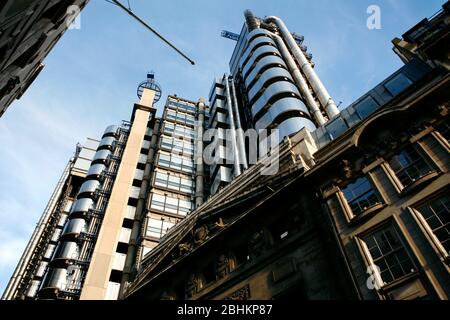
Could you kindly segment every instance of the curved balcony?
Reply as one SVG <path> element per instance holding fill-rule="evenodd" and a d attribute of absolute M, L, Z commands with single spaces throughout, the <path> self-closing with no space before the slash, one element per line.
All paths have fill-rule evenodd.
<path fill-rule="evenodd" d="M 287 67 L 285 63 L 280 57 L 276 56 L 266 56 L 268 57 L 264 57 L 260 60 L 258 62 L 250 74 L 247 75 L 244 79 L 246 87 L 250 86 L 257 76 L 265 70 L 271 67 L 284 67 L 287 71 Z"/>
<path fill-rule="evenodd" d="M 106 168 L 107 167 L 103 164 L 95 164 L 90 167 L 86 177 L 88 179 L 99 179 L 100 176 Z"/>
<path fill-rule="evenodd" d="M 242 73 L 245 77 L 254 69 L 258 62 L 266 56 L 276 56 L 281 57 L 281 55 L 277 48 L 270 45 L 263 45 L 255 50 L 253 54 L 249 60 L 242 66 Z"/>
<path fill-rule="evenodd" d="M 115 137 L 117 136 L 117 132 L 119 128 L 119 126 L 115 125 L 111 125 L 106 128 L 102 137 L 103 138 L 108 136 Z"/>
<path fill-rule="evenodd" d="M 276 78 L 282 79 L 282 78 L 291 80 L 293 83 L 293 80 L 289 72 L 286 70 L 282 68 L 270 68 L 262 73 L 262 74 L 256 83 L 248 92 L 248 97 L 249 101 L 252 101 L 259 91 L 263 89 L 263 87 L 267 86 L 270 81 L 274 82 Z M 248 87 L 247 90 L 249 89 Z"/>
<path fill-rule="evenodd" d="M 274 41 L 269 37 L 259 37 L 257 38 L 251 42 L 243 54 L 240 60 L 240 67 L 242 68 L 246 63 L 251 56 L 253 56 L 253 52 L 257 46 L 258 47 L 264 45 L 262 44 L 271 45 L 275 47 L 276 47 L 276 45 Z"/>
<path fill-rule="evenodd" d="M 100 186 L 100 182 L 97 180 L 86 180 L 82 185 L 78 193 L 78 199 L 87 197 L 91 197 L 92 198 L 94 196 L 95 192 L 98 188 Z"/>
<path fill-rule="evenodd" d="M 279 100 L 272 104 L 265 114 L 256 122 L 255 127 L 256 130 L 260 130 L 265 129 L 272 126 L 275 126 L 283 121 L 283 115 L 287 115 L 288 118 L 289 115 L 298 114 L 296 115 L 304 114 L 309 116 L 308 109 L 302 101 L 297 98 L 291 97 L 287 97 Z"/>
<path fill-rule="evenodd" d="M 256 121 L 261 117 L 261 113 L 263 113 L 265 108 L 267 108 L 269 104 L 274 104 L 278 100 L 276 96 L 280 96 L 280 99 L 291 96 L 292 97 L 300 97 L 300 93 L 295 85 L 287 81 L 279 81 L 272 84 L 268 87 L 257 101 L 252 105 L 251 110 L 253 115 Z"/>
<path fill-rule="evenodd" d="M 247 39 L 249 43 L 253 41 L 258 37 L 265 36 L 271 37 L 272 35 L 273 34 L 269 31 L 265 29 L 259 28 L 253 30 L 247 34 Z"/>
<path fill-rule="evenodd" d="M 111 136 L 103 137 L 99 145 L 97 150 L 101 150 L 104 149 L 108 150 L 112 150 L 115 142 L 116 140 L 116 138 Z"/>
<path fill-rule="evenodd" d="M 290 136 L 295 133 L 296 133 L 304 128 L 308 129 L 311 133 L 312 132 L 317 129 L 316 128 L 314 124 L 311 120 L 301 117 L 295 117 L 287 119 L 286 120 L 279 124 L 277 128 L 279 129 L 279 142 L 281 142 L 286 136 Z"/>
<path fill-rule="evenodd" d="M 104 164 L 107 162 L 108 158 L 111 154 L 111 151 L 109 150 L 100 150 L 98 151 L 97 151 L 92 161 L 92 164 L 102 163 Z"/>

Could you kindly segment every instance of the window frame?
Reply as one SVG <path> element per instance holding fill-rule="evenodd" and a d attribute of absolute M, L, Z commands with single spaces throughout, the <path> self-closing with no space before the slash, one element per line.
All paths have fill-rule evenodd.
<path fill-rule="evenodd" d="M 433 178 L 438 175 L 441 171 L 438 166 L 428 154 L 424 149 L 419 141 L 409 144 L 398 150 L 387 159 L 383 165 L 384 169 L 388 176 L 388 177 L 394 185 L 399 195 L 407 194 L 410 191 L 414 189 L 426 181 Z M 397 173 L 391 165 L 391 161 L 394 156 L 399 155 L 407 148 L 412 148 L 418 155 L 425 164 L 429 167 L 430 171 L 427 173 L 420 176 L 410 183 L 406 185 L 401 181 Z M 408 166 L 401 169 L 402 173 L 406 169 L 411 167 L 413 165 L 409 164 Z"/>
<path fill-rule="evenodd" d="M 336 193 L 339 203 L 346 219 L 347 223 L 352 224 L 377 213 L 383 209 L 387 204 L 387 203 L 379 189 L 378 185 L 376 184 L 372 175 L 369 171 L 364 175 L 362 175 L 357 178 L 353 180 L 352 179 L 353 183 L 362 178 L 366 178 L 372 187 L 374 193 L 378 199 L 379 203 L 377 203 L 356 214 L 353 211 L 350 205 L 349 200 L 347 200 L 343 191 L 344 187 L 339 187 Z M 352 182 L 346 184 L 346 187 L 352 183 Z"/>
<path fill-rule="evenodd" d="M 385 228 L 390 228 L 395 231 L 397 238 L 400 242 L 414 269 L 414 271 L 405 274 L 389 282 L 385 283 L 377 268 L 374 269 L 375 282 L 376 281 L 379 288 L 374 288 L 378 294 L 385 295 L 386 291 L 396 286 L 409 280 L 409 279 L 418 277 L 420 272 L 421 265 L 417 261 L 414 255 L 413 249 L 407 240 L 395 216 L 393 216 L 366 230 L 358 234 L 353 237 L 364 263 L 366 270 L 370 267 L 377 266 L 364 239 L 366 237 Z M 382 259 L 386 255 L 381 255 L 378 259 Z M 394 250 L 388 254 L 393 254 Z M 395 250 L 401 250 L 399 247 Z"/>
<path fill-rule="evenodd" d="M 441 198 L 441 197 L 445 196 L 445 192 L 446 186 L 444 189 L 432 194 L 432 196 L 425 199 L 416 204 L 407 207 L 408 212 L 413 218 L 417 225 L 424 235 L 435 252 L 440 258 L 443 263 L 450 266 L 450 252 L 447 252 L 439 239 L 435 234 L 433 230 L 426 220 L 419 208 Z"/>

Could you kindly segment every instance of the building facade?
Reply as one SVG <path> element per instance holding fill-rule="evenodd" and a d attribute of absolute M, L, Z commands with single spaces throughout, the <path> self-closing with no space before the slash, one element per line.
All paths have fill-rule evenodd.
<path fill-rule="evenodd" d="M 71 208 L 76 199 L 77 194 L 88 171 L 98 145 L 99 141 L 92 139 L 87 139 L 83 146 L 78 144 L 74 157 L 68 162 L 48 203 L 17 266 L 5 291 L 2 298 L 10 300 L 15 299 L 33 299 L 36 297 L 45 275 L 47 271 L 69 215 Z"/>
<path fill-rule="evenodd" d="M 266 164 L 260 161 L 226 184 L 205 203 L 192 212 L 183 222 L 173 227 L 166 238 L 145 259 L 135 280 L 124 293 L 124 299 L 194 299 L 370 299 L 390 300 L 415 299 L 448 299 L 450 294 L 449 235 L 449 104 L 448 24 L 450 9 L 448 1 L 432 19 L 425 19 L 394 42 L 394 50 L 406 64 L 349 106 L 339 113 L 310 71 L 299 51 L 304 51 L 299 45 L 295 48 L 283 23 L 276 16 L 260 20 L 246 11 L 246 21 L 230 63 L 230 70 L 239 92 L 241 112 L 246 126 L 262 128 L 271 121 L 273 127 L 282 126 L 285 121 L 299 123 L 299 127 L 291 133 L 280 135 L 279 155 L 280 169 L 276 175 L 266 176 L 259 174 Z M 279 117 L 277 103 L 287 98 L 282 90 L 287 93 L 292 112 Z M 226 76 L 214 82 L 213 90 L 225 88 L 224 82 L 232 78 Z M 287 46 L 295 65 L 282 58 Z M 299 72 L 309 91 L 303 90 L 302 79 L 292 77 Z M 256 124 L 267 115 L 272 120 L 261 125 Z M 320 113 L 315 111 L 313 100 L 307 101 L 310 93 Z M 217 101 L 212 92 L 211 111 Z"/>
<path fill-rule="evenodd" d="M 79 12 L 84 8 L 89 0 L 32 0 L 28 1 L 6 0 L 0 2 L 0 117 L 14 100 L 20 98 L 43 69 L 43 60 L 61 37 Z"/>
<path fill-rule="evenodd" d="M 138 88 L 139 103 L 134 105 L 130 122 L 107 128 L 84 168 L 84 175 L 71 194 L 73 204 L 67 207 L 68 218 L 39 277 L 35 272 L 37 263 L 26 258 L 39 250 L 30 246 L 24 254 L 30 270 L 25 276 L 22 260 L 4 295 L 6 299 L 42 298 L 47 299 L 232 299 L 448 299 L 450 294 L 449 271 L 449 121 L 449 91 L 448 35 L 449 7 L 449 1 L 432 19 L 423 21 L 394 42 L 394 50 L 406 64 L 345 109 L 339 111 L 314 69 L 314 65 L 301 36 L 291 33 L 281 19 L 274 17 L 260 19 L 245 11 L 245 22 L 230 61 L 230 73 L 214 80 L 209 96 L 209 106 L 203 98 L 195 102 L 169 94 L 161 117 L 156 117 L 155 105 L 162 93 L 152 74 Z M 279 133 L 274 144 L 254 162 L 248 131 L 259 133 L 266 131 Z M 36 294 L 27 297 L 24 290 L 32 285 Z M 277 171 L 266 174 L 275 159 Z M 34 236 L 38 241 L 48 241 L 48 235 Z M 204 158 L 212 150 L 212 162 Z"/>

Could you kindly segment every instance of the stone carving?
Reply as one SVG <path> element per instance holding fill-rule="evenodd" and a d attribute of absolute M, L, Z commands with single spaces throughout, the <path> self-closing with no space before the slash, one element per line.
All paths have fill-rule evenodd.
<path fill-rule="evenodd" d="M 350 179 L 353 175 L 353 172 L 351 164 L 348 160 L 344 159 L 340 162 L 342 173 L 342 174 L 346 179 Z"/>
<path fill-rule="evenodd" d="M 263 253 L 265 247 L 264 232 L 265 231 L 261 230 L 260 231 L 253 233 L 250 239 L 248 244 L 249 250 L 249 254 L 252 259 L 258 256 Z"/>
<path fill-rule="evenodd" d="M 205 224 L 194 230 L 194 242 L 197 246 L 198 245 L 204 242 L 209 234 L 209 231 L 207 226 Z"/>
<path fill-rule="evenodd" d="M 218 279 L 221 279 L 227 276 L 230 272 L 230 261 L 227 255 L 223 253 L 223 254 L 220 255 L 217 262 L 217 272 L 216 272 Z"/>
<path fill-rule="evenodd" d="M 250 286 L 248 284 L 243 287 L 239 289 L 224 299 L 225 300 L 247 300 L 251 298 Z"/>
<path fill-rule="evenodd" d="M 186 297 L 188 298 L 192 297 L 202 289 L 202 282 L 198 276 L 194 274 L 191 274 L 188 279 L 187 283 L 186 284 Z"/>
<path fill-rule="evenodd" d="M 182 255 L 188 252 L 192 249 L 192 243 L 188 242 L 184 242 L 186 243 L 182 243 L 178 245 L 179 253 L 181 255 Z"/>

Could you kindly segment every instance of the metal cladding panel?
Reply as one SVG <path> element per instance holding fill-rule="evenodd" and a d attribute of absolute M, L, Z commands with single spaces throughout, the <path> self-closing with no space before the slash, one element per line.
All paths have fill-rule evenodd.
<path fill-rule="evenodd" d="M 265 35 L 270 37 L 272 34 L 271 32 L 265 29 L 259 28 L 253 30 L 247 34 L 247 40 L 249 41 L 254 37 L 257 35 Z"/>
<path fill-rule="evenodd" d="M 71 213 L 83 212 L 87 212 L 88 210 L 92 208 L 93 204 L 94 203 L 92 199 L 86 198 L 81 198 L 83 199 L 78 199 L 74 204 L 71 210 Z"/>
<path fill-rule="evenodd" d="M 115 137 L 108 136 L 106 137 L 105 137 L 101 140 L 98 148 L 100 149 L 105 148 L 111 148 L 116 140 Z"/>
<path fill-rule="evenodd" d="M 308 110 L 304 103 L 300 100 L 296 98 L 292 97 L 288 97 L 279 100 L 274 103 L 261 118 L 257 121 L 255 125 L 255 129 L 258 130 L 265 129 L 271 125 L 273 125 L 276 118 L 287 112 L 298 111 L 303 113 L 308 114 Z"/>
<path fill-rule="evenodd" d="M 93 161 L 106 161 L 111 154 L 111 151 L 109 150 L 101 150 L 97 151 L 93 159 Z"/>
<path fill-rule="evenodd" d="M 286 136 L 290 136 L 295 133 L 296 133 L 304 128 L 308 129 L 312 133 L 316 128 L 313 122 L 305 118 L 299 117 L 293 117 L 295 118 L 290 118 L 284 121 L 278 126 L 279 132 L 279 140 L 280 144 L 281 142 Z"/>
<path fill-rule="evenodd" d="M 231 168 L 221 166 L 218 170 L 213 182 L 211 186 L 211 194 L 215 194 L 218 190 L 221 185 L 225 183 L 230 183 L 232 179 L 232 173 Z"/>
<path fill-rule="evenodd" d="M 294 81 L 291 76 L 291 75 L 286 69 L 274 67 L 269 69 L 262 73 L 261 77 L 258 80 L 255 84 L 248 92 L 248 99 L 251 101 L 258 92 L 263 89 L 263 87 L 267 81 L 268 81 L 275 78 L 282 78 L 280 77 L 286 78 L 294 82 Z"/>
<path fill-rule="evenodd" d="M 79 255 L 79 250 L 78 246 L 76 242 L 64 242 L 59 245 L 59 246 L 53 259 L 67 259 L 74 260 L 78 259 Z"/>
<path fill-rule="evenodd" d="M 119 128 L 119 126 L 115 125 L 112 125 L 108 126 L 104 132 L 103 136 L 108 135 L 116 135 L 117 132 Z"/>
<path fill-rule="evenodd" d="M 253 82 L 257 75 L 261 73 L 261 69 L 266 67 L 270 65 L 277 66 L 281 66 L 287 69 L 287 67 L 283 59 L 277 56 L 268 56 L 264 57 L 260 60 L 258 62 L 254 68 L 250 73 L 248 76 L 244 77 L 246 87 L 247 87 Z"/>
<path fill-rule="evenodd" d="M 84 182 L 81 187 L 78 194 L 90 193 L 94 193 L 100 185 L 100 182 L 96 180 L 88 180 Z"/>
<path fill-rule="evenodd" d="M 60 290 L 64 290 L 66 288 L 67 274 L 67 270 L 62 268 L 50 268 L 47 274 L 42 287 L 43 289 L 48 288 L 56 288 Z"/>
<path fill-rule="evenodd" d="M 107 167 L 103 164 L 93 164 L 89 169 L 87 176 L 97 176 L 102 174 L 102 173 L 106 168 Z"/>
<path fill-rule="evenodd" d="M 242 75 L 246 75 L 258 64 L 254 62 L 262 55 L 265 54 L 276 54 L 280 55 L 280 53 L 277 48 L 270 45 L 263 45 L 255 50 L 255 51 L 251 57 L 242 67 Z"/>
<path fill-rule="evenodd" d="M 63 235 L 72 234 L 79 234 L 84 231 L 85 231 L 86 227 L 86 222 L 84 219 L 78 218 L 76 219 L 71 219 L 66 225 L 63 232 Z"/>
<path fill-rule="evenodd" d="M 254 117 L 263 110 L 267 105 L 270 99 L 276 95 L 284 93 L 291 94 L 295 94 L 300 97 L 300 93 L 295 85 L 287 81 L 278 81 L 278 82 L 271 84 L 264 92 L 258 100 L 252 105 L 251 110 Z"/>
<path fill-rule="evenodd" d="M 246 50 L 242 56 L 240 60 L 240 66 L 242 69 L 244 61 L 251 55 L 255 47 L 256 46 L 264 44 L 271 44 L 274 46 L 276 46 L 275 42 L 269 37 L 258 37 L 251 42 Z"/>

